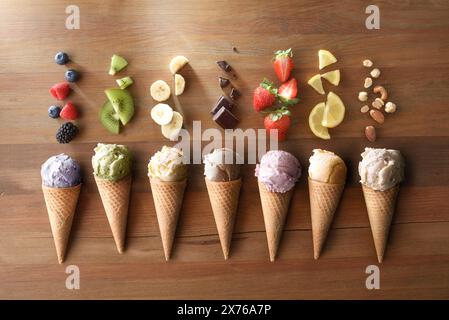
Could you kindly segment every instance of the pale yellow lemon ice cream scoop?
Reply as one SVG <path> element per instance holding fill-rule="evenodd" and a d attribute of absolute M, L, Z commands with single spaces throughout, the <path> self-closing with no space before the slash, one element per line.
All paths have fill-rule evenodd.
<path fill-rule="evenodd" d="M 183 153 L 181 149 L 165 146 L 163 148 L 152 156 L 148 165 L 148 176 L 153 179 L 157 179 L 168 182 L 173 181 L 181 181 L 186 179 L 187 173 L 187 169 L 185 164 L 183 161 Z"/>
<path fill-rule="evenodd" d="M 312 155 L 309 160 L 310 164 L 309 169 L 309 178 L 313 180 L 325 183 L 338 184 L 345 183 L 347 170 L 346 166 L 343 160 L 338 156 L 332 152 L 324 150 L 318 149 L 314 149 Z"/>

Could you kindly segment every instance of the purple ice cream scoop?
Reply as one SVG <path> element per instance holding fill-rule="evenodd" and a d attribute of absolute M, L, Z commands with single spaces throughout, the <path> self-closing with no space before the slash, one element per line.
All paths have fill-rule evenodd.
<path fill-rule="evenodd" d="M 41 169 L 42 182 L 44 186 L 58 188 L 63 188 L 72 187 L 77 185 L 81 183 L 81 178 L 80 167 L 77 161 L 76 161 L 67 155 L 62 154 L 50 157 L 42 166 Z"/>
<path fill-rule="evenodd" d="M 291 154 L 285 151 L 274 150 L 268 152 L 261 158 L 260 163 L 256 165 L 255 174 L 259 181 L 263 183 L 270 192 L 275 192 L 284 193 L 292 189 L 301 175 L 301 166 L 297 158 Z"/>

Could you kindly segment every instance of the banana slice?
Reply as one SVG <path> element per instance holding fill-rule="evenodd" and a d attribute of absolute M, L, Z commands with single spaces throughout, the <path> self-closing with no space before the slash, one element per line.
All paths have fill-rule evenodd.
<path fill-rule="evenodd" d="M 159 103 L 152 108 L 151 113 L 151 117 L 157 124 L 162 125 L 166 125 L 170 123 L 172 121 L 174 113 L 173 109 L 168 105 L 167 104 Z"/>
<path fill-rule="evenodd" d="M 151 95 L 153 99 L 159 102 L 165 101 L 169 99 L 171 92 L 170 88 L 166 82 L 162 80 L 157 80 L 151 85 L 150 90 Z"/>
<path fill-rule="evenodd" d="M 189 61 L 186 57 L 182 56 L 175 56 L 171 61 L 169 65 L 169 68 L 172 74 L 176 74 L 181 68 L 189 62 Z"/>
<path fill-rule="evenodd" d="M 175 74 L 174 80 L 175 82 L 175 95 L 177 96 L 181 95 L 184 91 L 185 87 L 185 81 L 184 77 L 183 77 L 179 74 Z"/>
<path fill-rule="evenodd" d="M 319 50 L 318 54 L 319 58 L 319 68 L 320 70 L 333 63 L 337 62 L 337 60 L 334 55 L 330 52 L 326 50 Z"/>
<path fill-rule="evenodd" d="M 173 141 L 177 140 L 178 136 L 183 124 L 183 118 L 181 114 L 175 111 L 173 113 L 173 117 L 171 122 L 165 125 L 161 126 L 161 131 L 164 137 L 172 141 Z"/>

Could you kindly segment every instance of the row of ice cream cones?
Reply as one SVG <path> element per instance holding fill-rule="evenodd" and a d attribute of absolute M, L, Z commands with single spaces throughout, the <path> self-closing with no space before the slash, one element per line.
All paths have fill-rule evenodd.
<path fill-rule="evenodd" d="M 270 261 L 275 260 L 285 224 L 295 184 L 300 175 L 299 162 L 290 154 L 284 151 L 276 155 L 281 161 L 274 161 L 269 151 L 265 162 L 262 156 L 261 164 L 256 166 L 256 173 L 267 239 Z M 179 150 L 164 150 L 165 154 L 154 155 L 149 164 L 149 179 L 166 261 L 170 259 L 180 212 L 187 183 L 185 173 L 176 170 L 177 179 L 161 179 L 164 169 L 158 166 L 161 159 L 166 159 L 167 153 L 176 152 L 171 159 L 182 156 Z M 242 180 L 238 174 L 232 176 L 237 178 L 217 182 L 211 175 L 206 174 L 205 181 L 223 253 L 225 260 L 229 257 Z M 310 171 L 308 179 L 314 253 L 314 258 L 318 259 L 325 243 L 326 238 L 345 186 L 344 181 L 340 183 L 316 181 Z M 125 249 L 126 227 L 132 178 L 129 171 L 127 174 L 116 180 L 106 179 L 95 173 L 95 179 L 118 252 L 122 253 Z M 68 239 L 82 183 L 72 187 L 50 187 L 42 184 L 59 263 L 64 261 Z M 379 262 L 382 262 L 395 205 L 399 184 L 385 190 L 376 190 L 362 183 L 368 214 Z M 265 171 L 271 169 L 266 165 L 283 167 L 290 160 L 296 169 L 290 172 L 292 179 L 287 178 L 277 185 L 265 175 Z M 276 173 L 281 175 L 289 170 L 287 165 L 281 171 Z M 229 167 L 225 171 L 229 172 Z"/>

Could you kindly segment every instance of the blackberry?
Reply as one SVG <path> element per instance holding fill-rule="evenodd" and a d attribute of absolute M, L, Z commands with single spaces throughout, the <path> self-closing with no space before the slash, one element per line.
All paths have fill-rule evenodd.
<path fill-rule="evenodd" d="M 58 142 L 63 144 L 68 143 L 75 137 L 78 132 L 78 128 L 72 123 L 68 122 L 61 125 L 56 134 L 56 139 Z"/>

